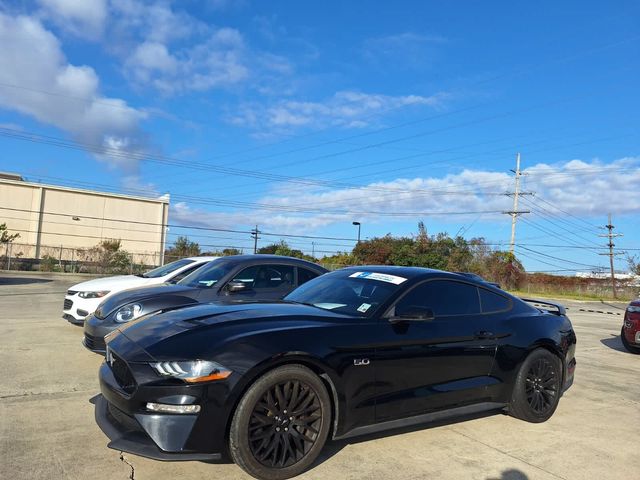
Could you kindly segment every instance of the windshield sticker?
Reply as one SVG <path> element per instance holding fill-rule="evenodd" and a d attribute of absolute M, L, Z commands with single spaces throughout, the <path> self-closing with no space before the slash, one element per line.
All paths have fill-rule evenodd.
<path fill-rule="evenodd" d="M 371 304 L 366 303 L 362 303 L 358 308 L 357 311 L 362 313 L 366 313 L 367 311 L 371 306 Z"/>
<path fill-rule="evenodd" d="M 316 303 L 313 305 L 317 307 L 323 309 L 330 310 L 347 306 L 346 304 L 334 303 Z"/>
<path fill-rule="evenodd" d="M 363 278 L 376 280 L 394 284 L 399 285 L 408 279 L 393 275 L 386 274 L 373 272 L 355 272 L 348 277 L 353 278 Z"/>

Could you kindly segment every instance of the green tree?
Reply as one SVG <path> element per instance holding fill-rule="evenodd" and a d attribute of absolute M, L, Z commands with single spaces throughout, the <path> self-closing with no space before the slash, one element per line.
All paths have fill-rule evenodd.
<path fill-rule="evenodd" d="M 95 247 L 86 252 L 85 259 L 95 264 L 98 273 L 126 273 L 131 270 L 132 266 L 131 258 L 129 253 L 121 248 L 122 244 L 120 239 L 107 239 L 102 241 Z"/>
<path fill-rule="evenodd" d="M 20 237 L 19 233 L 10 234 L 7 227 L 6 223 L 2 223 L 1 225 L 0 223 L 0 243 L 4 243 L 2 244 L 13 242 L 15 239 Z"/>
<path fill-rule="evenodd" d="M 631 273 L 636 275 L 640 275 L 640 259 L 637 255 L 632 256 L 628 255 L 627 258 L 628 267 Z"/>
<path fill-rule="evenodd" d="M 179 236 L 174 242 L 173 246 L 165 251 L 165 256 L 172 260 L 176 260 L 182 258 L 195 256 L 199 256 L 201 251 L 198 243 L 191 241 L 185 236 Z"/>
<path fill-rule="evenodd" d="M 294 257 L 304 259 L 310 261 L 314 261 L 313 257 L 305 254 L 300 250 L 296 249 L 292 249 L 283 239 L 278 243 L 274 243 L 258 249 L 257 253 L 262 254 L 272 254 L 277 255 Z"/>

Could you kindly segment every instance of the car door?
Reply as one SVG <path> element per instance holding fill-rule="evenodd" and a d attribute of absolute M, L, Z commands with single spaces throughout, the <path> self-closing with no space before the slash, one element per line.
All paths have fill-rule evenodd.
<path fill-rule="evenodd" d="M 233 298 L 241 299 L 266 300 L 273 300 L 280 299 L 295 287 L 295 271 L 293 265 L 277 264 L 264 264 L 247 267 L 231 278 L 231 282 L 239 282 L 246 283 L 248 288 L 242 291 L 230 293 Z"/>
<path fill-rule="evenodd" d="M 380 321 L 382 331 L 381 344 L 377 345 L 374 364 L 377 385 L 376 398 L 376 421 L 381 421 L 421 414 L 434 410 L 474 403 L 485 399 L 487 385 L 493 383 L 490 374 L 496 350 L 496 340 L 491 331 L 494 320 L 481 313 L 478 289 L 474 284 L 444 279 L 435 279 L 418 284 L 397 301 Z M 398 315 L 420 309 L 433 312 L 432 318 L 391 320 Z"/>

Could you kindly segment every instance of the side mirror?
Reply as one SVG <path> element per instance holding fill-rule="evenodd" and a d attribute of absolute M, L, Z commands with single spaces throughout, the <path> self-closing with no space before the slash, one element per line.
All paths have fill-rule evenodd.
<path fill-rule="evenodd" d="M 248 283 L 236 281 L 232 281 L 227 284 L 226 289 L 228 293 L 235 293 L 243 291 L 246 291 L 251 289 Z"/>
<path fill-rule="evenodd" d="M 432 309 L 419 307 L 415 306 L 412 306 L 407 308 L 400 311 L 396 310 L 395 315 L 389 319 L 392 323 L 396 322 L 413 321 L 431 321 L 435 319 L 434 313 Z"/>

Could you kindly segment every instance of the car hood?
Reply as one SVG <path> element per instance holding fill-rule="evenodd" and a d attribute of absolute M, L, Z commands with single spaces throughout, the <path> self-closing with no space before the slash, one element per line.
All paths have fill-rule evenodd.
<path fill-rule="evenodd" d="M 95 313 L 96 318 L 105 318 L 122 306 L 132 303 L 143 303 L 150 300 L 155 300 L 154 305 L 157 306 L 159 299 L 162 308 L 181 305 L 185 303 L 185 297 L 195 300 L 200 292 L 198 288 L 163 283 L 159 285 L 153 285 L 134 288 L 124 290 L 109 296 L 99 305 Z"/>
<path fill-rule="evenodd" d="M 284 302 L 258 303 L 239 302 L 230 304 L 213 303 L 190 306 L 162 313 L 126 324 L 119 328 L 120 333 L 158 359 L 168 357 L 174 358 L 181 355 L 196 355 L 216 342 L 224 341 L 226 335 L 222 331 L 223 327 L 234 326 L 227 334 L 234 336 L 277 328 L 288 328 L 292 326 L 289 322 L 320 321 L 349 318 L 351 317 L 314 307 Z M 190 345 L 188 351 L 175 351 L 178 343 L 183 346 Z M 178 336 L 190 337 L 177 342 L 171 342 Z"/>
<path fill-rule="evenodd" d="M 94 291 L 107 290 L 111 292 L 124 290 L 125 289 L 151 284 L 156 284 L 162 282 L 162 279 L 156 278 L 146 278 L 133 275 L 119 275 L 121 276 L 116 276 L 94 279 L 77 284 L 69 288 L 69 290 L 78 291 Z"/>

